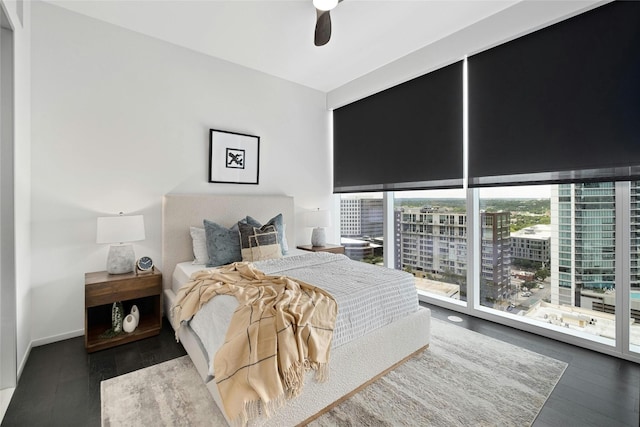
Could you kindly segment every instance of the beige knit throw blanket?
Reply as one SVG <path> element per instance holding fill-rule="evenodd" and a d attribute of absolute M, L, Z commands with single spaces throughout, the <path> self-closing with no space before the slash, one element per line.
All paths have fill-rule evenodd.
<path fill-rule="evenodd" d="M 314 369 L 316 381 L 327 380 L 331 343 L 337 310 L 337 305 L 333 297 L 322 289 L 282 276 L 268 276 L 253 267 L 252 263 L 240 262 L 214 269 L 201 271 L 192 275 L 191 280 L 180 289 L 171 312 L 173 325 L 179 327 L 184 321 L 188 321 L 209 300 L 217 295 L 234 295 L 240 304 L 232 317 L 224 343 L 214 357 L 214 375 L 226 414 L 233 425 L 243 425 L 262 414 L 268 416 L 285 404 L 287 399 L 297 396 L 303 388 L 305 372 Z"/>

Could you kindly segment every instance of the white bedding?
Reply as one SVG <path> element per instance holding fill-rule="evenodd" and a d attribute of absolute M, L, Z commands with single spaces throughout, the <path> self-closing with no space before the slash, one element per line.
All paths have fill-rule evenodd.
<path fill-rule="evenodd" d="M 332 346 L 336 348 L 418 310 L 418 299 L 413 276 L 405 272 L 353 261 L 343 255 L 320 252 L 299 254 L 285 258 L 254 262 L 255 267 L 269 275 L 283 275 L 321 287 L 331 293 L 337 301 L 338 311 Z M 209 362 L 209 375 L 213 372 L 212 360 L 215 353 L 223 342 L 227 327 L 238 303 L 232 296 L 217 296 L 204 306 L 194 317 L 189 324 L 200 340 Z M 173 292 L 189 280 L 189 276 L 204 266 L 188 263 L 177 264 L 173 277 Z"/>
<path fill-rule="evenodd" d="M 191 261 L 186 261 L 177 264 L 172 276 L 172 291 L 176 294 L 182 285 L 188 281 L 193 273 L 208 268 L 202 264 L 195 264 Z M 290 257 L 300 255 L 308 254 L 308 251 L 297 249 L 289 249 L 288 254 L 283 257 Z"/>

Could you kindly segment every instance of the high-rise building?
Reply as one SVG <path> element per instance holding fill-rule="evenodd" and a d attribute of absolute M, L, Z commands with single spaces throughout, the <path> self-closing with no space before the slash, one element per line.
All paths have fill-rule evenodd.
<path fill-rule="evenodd" d="M 640 287 L 640 181 L 632 181 L 630 184 L 630 244 L 631 248 L 630 253 L 630 285 L 633 291 L 638 291 Z"/>
<path fill-rule="evenodd" d="M 482 242 L 481 259 L 481 277 L 480 292 L 481 302 L 488 301 L 493 301 L 503 298 L 507 298 L 511 292 L 510 278 L 511 256 L 510 227 L 510 212 L 504 212 L 490 213 L 484 212 L 481 215 L 481 238 Z"/>
<path fill-rule="evenodd" d="M 376 238 L 381 238 L 383 234 L 383 200 L 379 198 L 366 198 L 358 196 L 343 196 L 341 199 L 341 208 L 340 212 L 341 224 L 341 237 L 357 237 Z"/>
<path fill-rule="evenodd" d="M 414 272 L 423 272 L 449 274 L 465 277 L 467 266 L 466 214 L 458 213 L 441 212 L 437 209 L 423 208 L 401 208 L 396 210 L 399 214 L 400 227 L 399 244 L 400 252 L 397 253 L 402 264 L 401 268 L 410 270 Z"/>
<path fill-rule="evenodd" d="M 542 264 L 548 264 L 550 260 L 550 248 L 551 226 L 547 224 L 537 224 L 511 233 L 511 258 L 536 262 Z"/>
<path fill-rule="evenodd" d="M 360 218 L 361 225 L 360 225 L 362 236 L 366 238 L 376 239 L 383 236 L 383 199 L 370 199 L 361 199 Z"/>
<path fill-rule="evenodd" d="M 551 302 L 555 304 L 577 306 L 581 306 L 582 292 L 587 291 L 603 292 L 615 288 L 615 226 L 616 222 L 615 211 L 615 184 L 611 182 L 598 182 L 594 183 L 562 184 L 552 187 L 551 206 L 551 221 L 552 225 L 551 244 Z"/>
<path fill-rule="evenodd" d="M 434 274 L 446 280 L 460 285 L 462 295 L 466 295 L 467 249 L 467 217 L 465 213 L 453 213 L 434 208 L 400 208 L 395 210 L 396 268 L 407 270 L 419 274 Z M 509 212 L 489 213 L 482 212 L 481 217 L 482 231 L 481 294 L 484 301 L 507 297 L 510 291 L 510 255 Z"/>
<path fill-rule="evenodd" d="M 360 217 L 361 199 L 357 198 L 345 197 L 343 196 L 340 201 L 340 228 L 342 237 L 358 237 L 362 236 L 361 229 L 361 221 Z"/>
<path fill-rule="evenodd" d="M 383 200 L 379 198 L 355 196 L 343 196 L 341 199 L 341 208 L 340 212 L 341 224 L 341 243 L 345 248 L 345 255 L 354 260 L 360 261 L 364 259 L 376 256 L 383 257 Z"/>

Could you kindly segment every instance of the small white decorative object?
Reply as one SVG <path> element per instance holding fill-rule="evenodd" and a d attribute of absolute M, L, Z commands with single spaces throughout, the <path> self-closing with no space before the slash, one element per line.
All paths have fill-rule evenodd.
<path fill-rule="evenodd" d="M 130 314 L 135 317 L 136 328 L 139 323 L 139 320 L 140 316 L 139 311 L 136 305 L 133 305 L 131 309 L 131 313 Z"/>
<path fill-rule="evenodd" d="M 137 325 L 137 322 L 135 318 L 131 313 L 124 318 L 123 323 L 123 328 L 125 332 L 130 333 L 134 331 Z"/>

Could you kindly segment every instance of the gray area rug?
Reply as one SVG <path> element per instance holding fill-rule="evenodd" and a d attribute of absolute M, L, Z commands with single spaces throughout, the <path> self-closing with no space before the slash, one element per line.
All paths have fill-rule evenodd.
<path fill-rule="evenodd" d="M 531 425 L 566 368 L 565 363 L 465 329 L 437 319 L 432 319 L 432 337 L 429 349 L 405 363 L 312 422 L 312 426 L 520 426 Z M 101 382 L 102 426 L 225 426 L 226 422 L 187 356 Z"/>

